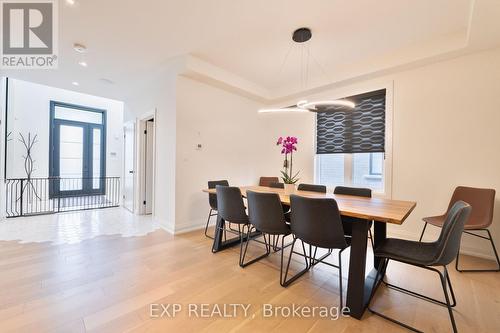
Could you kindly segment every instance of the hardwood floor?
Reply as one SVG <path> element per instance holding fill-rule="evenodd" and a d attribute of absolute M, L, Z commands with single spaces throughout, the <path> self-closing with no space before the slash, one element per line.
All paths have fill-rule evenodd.
<path fill-rule="evenodd" d="M 312 318 L 286 318 L 282 316 L 263 318 L 263 303 L 278 306 L 306 305 L 311 306 L 338 306 L 338 293 L 337 272 L 330 267 L 318 265 L 309 273 L 287 288 L 279 286 L 279 252 L 242 270 L 238 265 L 238 249 L 231 249 L 215 254 L 211 254 L 211 241 L 205 238 L 201 230 L 173 237 L 161 229 L 142 236 L 103 235 L 74 244 L 32 243 L 22 244 L 17 241 L 0 241 L 0 332 L 192 332 L 205 331 L 224 332 L 228 331 L 257 332 L 281 331 L 294 332 L 405 332 L 405 330 L 367 312 L 361 321 L 345 317 L 335 320 L 316 316 Z M 458 302 L 455 312 L 459 332 L 500 332 L 500 275 L 496 273 L 459 273 L 449 267 Z M 450 326 L 446 309 L 385 288 L 380 287 L 376 297 L 375 308 L 428 332 L 450 332 Z M 442 298 L 438 278 L 431 273 L 395 263 L 388 267 L 388 281 Z M 197 318 L 187 312 L 189 304 L 205 304 L 251 304 L 246 318 L 241 310 L 236 318 Z M 151 318 L 150 303 L 181 304 L 183 308 L 175 318 Z M 463 264 L 482 264 L 479 259 L 464 257 Z M 249 255 L 255 254 L 262 249 L 252 244 Z M 346 268 L 349 259 L 347 253 L 344 257 Z"/>

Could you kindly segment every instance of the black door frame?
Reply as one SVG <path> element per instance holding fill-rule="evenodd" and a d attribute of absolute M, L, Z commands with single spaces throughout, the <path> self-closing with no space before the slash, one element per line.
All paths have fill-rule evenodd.
<path fill-rule="evenodd" d="M 50 101 L 50 128 L 49 165 L 49 175 L 51 179 L 49 189 L 49 195 L 51 198 L 58 197 L 64 197 L 82 195 L 101 195 L 105 194 L 106 160 L 106 110 L 55 101 Z M 73 191 L 60 191 L 60 183 L 59 178 L 60 174 L 59 155 L 60 151 L 58 145 L 61 125 L 75 126 L 82 127 L 84 131 L 82 169 L 83 173 L 82 178 L 87 179 L 82 181 L 82 189 Z M 55 108 L 58 106 L 78 110 L 100 113 L 102 116 L 102 124 L 89 123 L 55 118 Z M 101 172 L 99 184 L 99 188 L 95 189 L 93 187 L 93 129 L 101 129 L 101 140 L 100 163 Z M 87 162 L 87 168 L 85 168 L 85 162 Z"/>

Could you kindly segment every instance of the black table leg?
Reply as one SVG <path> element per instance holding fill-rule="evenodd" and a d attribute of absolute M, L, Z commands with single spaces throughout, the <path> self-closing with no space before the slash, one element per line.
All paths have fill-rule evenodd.
<path fill-rule="evenodd" d="M 383 242 L 387 237 L 387 224 L 382 222 L 376 222 L 375 220 L 374 225 L 374 246 L 375 248 Z M 379 258 L 374 258 L 374 269 L 378 269 L 381 259 Z"/>
<path fill-rule="evenodd" d="M 214 241 L 213 242 L 212 252 L 215 253 L 221 250 L 222 239 L 223 233 L 223 228 L 225 228 L 225 220 L 220 217 L 220 215 L 217 215 L 217 219 L 215 227 Z"/>
<path fill-rule="evenodd" d="M 349 309 L 349 315 L 360 320 L 368 304 L 369 299 L 373 286 L 373 282 L 377 275 L 377 270 L 379 259 L 375 259 L 374 267 L 365 278 L 365 274 L 367 251 L 367 242 L 368 222 L 365 223 L 361 222 L 352 223 L 352 234 L 350 260 L 347 297 L 347 306 Z M 381 222 L 374 222 L 374 241 L 375 247 L 386 238 L 386 224 Z M 377 287 L 379 283 L 374 286 Z M 379 280 L 383 278 L 382 276 Z"/>
<path fill-rule="evenodd" d="M 240 245 L 241 240 L 239 236 L 223 241 L 223 237 L 225 225 L 225 220 L 217 214 L 217 220 L 215 228 L 214 240 L 213 241 L 212 252 L 215 253 L 224 249 L 238 245 Z M 260 236 L 262 233 L 259 231 L 255 231 L 250 234 L 250 240 Z"/>
<path fill-rule="evenodd" d="M 364 312 L 366 306 L 364 302 L 365 288 L 365 275 L 367 243 L 368 222 L 361 221 L 352 222 L 352 232 L 350 256 L 350 260 L 348 281 L 347 302 L 346 304 L 349 309 L 350 316 L 360 319 Z"/>

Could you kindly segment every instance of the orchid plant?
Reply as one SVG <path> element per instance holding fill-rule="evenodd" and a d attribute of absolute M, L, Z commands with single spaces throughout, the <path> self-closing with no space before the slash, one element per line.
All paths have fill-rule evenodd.
<path fill-rule="evenodd" d="M 276 145 L 282 147 L 281 152 L 284 156 L 284 162 L 283 164 L 284 170 L 281 171 L 282 179 L 285 184 L 294 184 L 298 182 L 299 178 L 297 178 L 299 172 L 293 174 L 293 152 L 297 150 L 298 139 L 295 137 L 286 136 L 288 137 L 279 137 Z"/>

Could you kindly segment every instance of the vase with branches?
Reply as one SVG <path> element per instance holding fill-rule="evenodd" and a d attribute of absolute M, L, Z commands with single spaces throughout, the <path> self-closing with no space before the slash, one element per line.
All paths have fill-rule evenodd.
<path fill-rule="evenodd" d="M 295 187 L 295 185 L 299 180 L 298 176 L 299 172 L 298 170 L 294 175 L 293 166 L 293 155 L 297 150 L 298 138 L 291 136 L 284 137 L 279 137 L 277 141 L 277 146 L 281 146 L 281 154 L 284 155 L 283 169 L 281 172 L 282 177 L 281 178 L 284 183 L 290 185 L 287 187 Z"/>
<path fill-rule="evenodd" d="M 38 200 L 42 200 L 41 199 L 38 193 L 37 189 L 32 180 L 32 174 L 35 170 L 34 166 L 35 162 L 32 157 L 32 150 L 36 143 L 38 143 L 37 135 L 36 133 L 33 137 L 30 131 L 26 137 L 21 133 L 19 133 L 19 141 L 23 144 L 26 154 L 22 156 L 24 160 L 24 167 L 26 175 L 25 183 L 23 185 L 21 189 L 19 198 L 16 198 L 18 202 L 22 196 L 26 196 L 29 202 L 33 202 L 32 201 L 35 196 Z"/>

